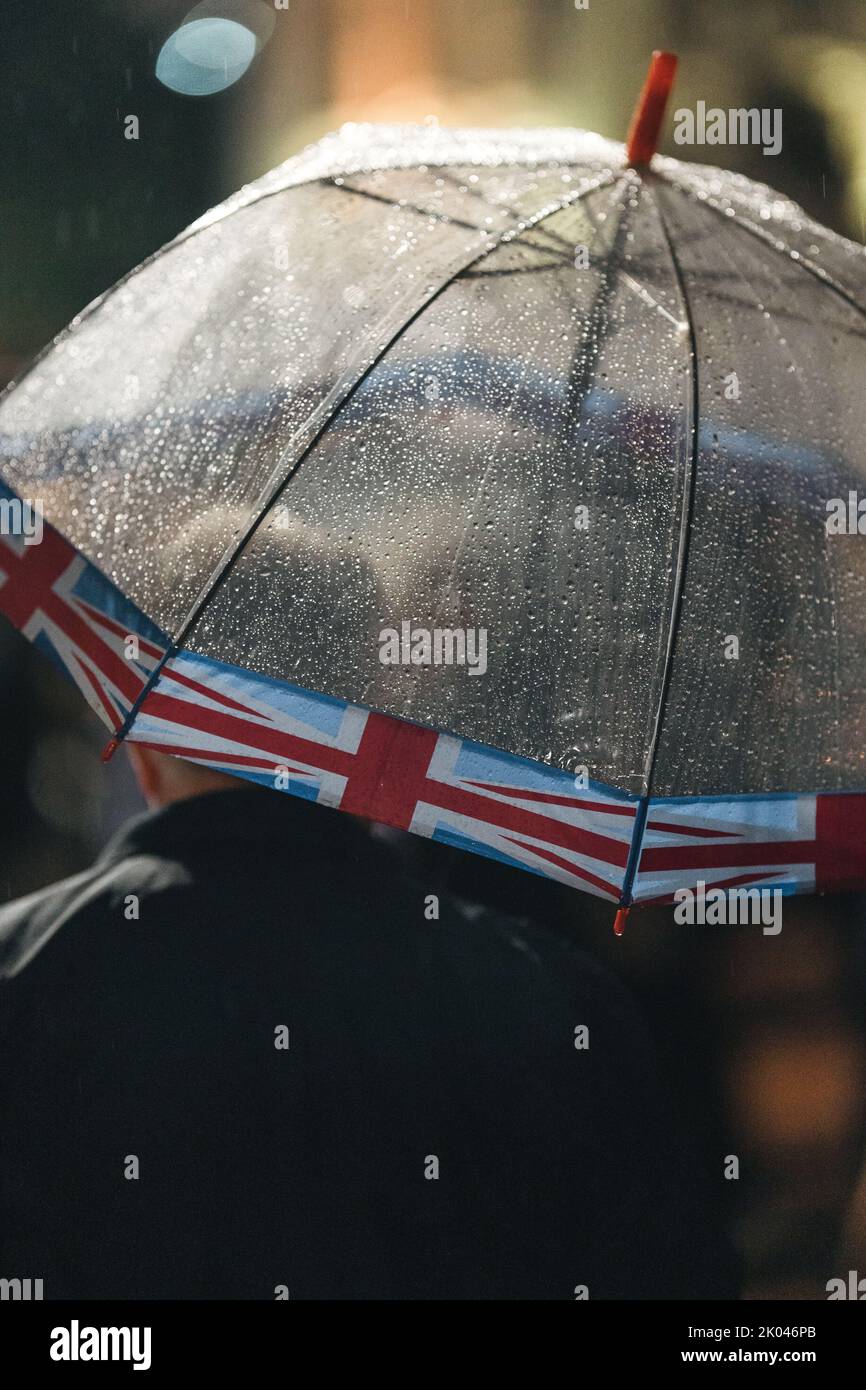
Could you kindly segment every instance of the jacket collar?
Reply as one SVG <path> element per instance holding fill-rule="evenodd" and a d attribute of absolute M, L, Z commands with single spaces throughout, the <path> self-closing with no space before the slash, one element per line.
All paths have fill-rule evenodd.
<path fill-rule="evenodd" d="M 326 855 L 337 873 L 361 870 L 369 878 L 375 878 L 385 852 L 371 840 L 363 823 L 353 817 L 288 794 L 253 786 L 248 789 L 210 792 L 133 818 L 115 835 L 89 870 L 26 897 L 0 907 L 0 979 L 7 979 L 21 971 L 63 925 L 79 894 L 86 894 L 99 884 L 101 874 L 131 857 L 148 855 L 182 861 L 198 846 L 230 863 L 239 845 L 274 846 L 274 857 L 309 868 Z"/>

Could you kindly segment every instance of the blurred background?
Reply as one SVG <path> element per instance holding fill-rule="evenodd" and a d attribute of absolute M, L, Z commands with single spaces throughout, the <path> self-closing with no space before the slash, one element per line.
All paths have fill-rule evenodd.
<path fill-rule="evenodd" d="M 866 241 L 866 9 L 861 0 L 494 0 L 141 0 L 5 0 L 0 15 L 0 385 L 8 380 L 89 301 L 210 206 L 345 120 L 394 120 L 484 125 L 576 125 L 622 140 L 653 47 L 675 49 L 682 60 L 673 105 L 782 107 L 783 151 L 769 160 L 753 147 L 715 147 L 703 154 L 781 189 L 826 225 Z M 633 913 L 623 940 L 612 938 L 610 909 L 543 881 L 407 837 L 403 847 L 430 879 L 554 924 L 610 963 L 641 996 L 682 1103 L 696 1127 L 744 1262 L 747 1296 L 814 1298 L 859 1258 L 866 1276 L 866 1193 L 843 1233 L 866 1139 L 866 1019 L 862 900 L 851 897 L 790 901 L 780 937 L 763 937 L 758 928 L 676 927 L 668 911 Z M 139 803 L 124 757 L 100 765 L 104 731 L 79 697 L 5 621 L 0 627 L 0 902 L 80 869 Z M 669 119 L 663 152 L 692 159 L 701 151 L 674 146 Z M 726 1155 L 740 1158 L 739 1180 L 723 1178 Z"/>

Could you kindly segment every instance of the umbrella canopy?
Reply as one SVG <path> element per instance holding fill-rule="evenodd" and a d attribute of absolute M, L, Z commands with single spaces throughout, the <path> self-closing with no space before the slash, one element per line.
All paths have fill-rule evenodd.
<path fill-rule="evenodd" d="M 0 404 L 0 495 L 7 518 L 21 499 L 38 504 L 47 522 L 41 545 L 8 526 L 0 537 L 0 610 L 62 662 L 114 733 L 500 859 L 621 902 L 662 900 L 699 881 L 806 891 L 866 883 L 866 544 L 856 525 L 837 535 L 827 519 L 866 486 L 866 263 L 863 249 L 818 226 L 786 199 L 739 176 L 664 158 L 635 170 L 622 147 L 587 132 L 449 130 L 436 127 L 349 126 L 281 166 L 201 219 L 81 314 Z"/>

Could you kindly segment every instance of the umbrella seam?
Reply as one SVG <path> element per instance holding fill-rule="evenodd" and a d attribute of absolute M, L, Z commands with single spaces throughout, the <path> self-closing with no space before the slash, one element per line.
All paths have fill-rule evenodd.
<path fill-rule="evenodd" d="M 354 195 L 402 211 L 412 212 L 424 217 L 432 218 L 437 222 L 458 226 L 464 229 L 484 233 L 485 227 L 431 208 L 425 208 L 414 202 L 403 201 L 380 194 L 374 191 L 356 187 L 341 180 L 353 175 L 343 176 L 339 175 L 318 180 L 326 186 L 332 187 L 340 192 Z M 501 208 L 499 204 L 487 203 L 488 207 Z M 512 212 L 512 208 L 502 210 Z"/>
<path fill-rule="evenodd" d="M 449 274 L 446 278 L 398 327 L 387 342 L 333 406 L 283 478 L 268 493 L 257 514 L 227 558 L 214 571 L 151 673 L 113 737 L 115 744 L 123 741 L 130 731 L 144 702 L 157 683 L 167 663 L 182 650 L 188 637 L 229 572 L 243 553 L 263 519 L 338 415 L 406 331 L 466 270 L 479 263 L 514 236 L 533 229 L 547 218 L 566 210 L 594 192 L 614 186 L 629 174 L 627 170 L 609 172 L 603 177 L 527 219 L 525 224 L 512 227 L 499 234 L 493 242 Z"/>
<path fill-rule="evenodd" d="M 739 215 L 735 209 L 732 217 L 711 198 L 701 198 L 691 189 L 675 180 L 661 176 L 674 189 L 688 197 L 700 206 L 708 208 L 728 224 L 736 227 L 752 236 L 778 254 L 786 256 L 793 264 L 802 268 L 821 284 L 833 291 L 857 312 L 866 317 L 866 307 L 824 268 L 780 238 L 775 238 L 768 230 L 753 222 L 748 217 Z"/>
<path fill-rule="evenodd" d="M 631 906 L 633 885 L 638 873 L 653 786 L 653 781 L 672 675 L 677 637 L 679 632 L 686 569 L 688 558 L 692 511 L 697 471 L 699 440 L 699 390 L 697 338 L 694 318 L 684 276 L 661 204 L 653 185 L 653 174 L 641 178 L 656 211 L 663 238 L 669 254 L 687 325 L 690 351 L 690 386 L 691 438 L 680 503 L 680 525 L 666 646 L 657 708 L 645 762 L 644 791 L 638 803 L 620 899 L 621 907 Z"/>
<path fill-rule="evenodd" d="M 400 200 L 369 190 L 356 187 L 344 181 L 337 182 L 339 175 L 332 178 L 319 180 L 324 184 L 335 188 L 341 192 L 352 194 L 401 211 L 414 212 L 420 216 L 484 234 L 484 227 L 435 209 L 423 207 L 417 203 Z M 550 255 L 558 255 L 560 260 L 571 260 L 572 249 L 564 239 L 538 225 L 542 233 L 558 244 L 559 249 L 555 251 L 549 247 L 541 248 Z M 507 203 L 484 199 L 485 206 L 496 211 L 509 214 L 513 217 L 519 219 L 527 214 Z"/>
<path fill-rule="evenodd" d="M 510 202 L 502 201 L 490 201 L 479 189 L 473 188 L 466 184 L 461 184 L 454 174 L 449 172 L 447 167 L 440 168 L 440 174 L 444 182 L 449 182 L 452 186 L 464 191 L 467 197 L 478 199 L 512 215 L 518 217 L 522 215 L 520 209 L 512 206 Z M 562 247 L 565 252 L 573 254 L 573 248 L 567 239 L 548 229 L 544 229 L 544 234 Z"/>

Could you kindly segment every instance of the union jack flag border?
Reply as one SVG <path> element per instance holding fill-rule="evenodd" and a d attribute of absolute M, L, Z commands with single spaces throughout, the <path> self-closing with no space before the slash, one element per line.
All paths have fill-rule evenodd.
<path fill-rule="evenodd" d="M 561 770 L 298 687 L 183 650 L 167 660 L 126 734 L 129 740 L 512 865 L 619 903 L 669 903 L 675 891 L 705 882 L 707 887 L 778 888 L 787 894 L 866 887 L 866 793 L 799 793 L 726 797 L 652 798 L 644 808 L 640 798 L 595 781 L 584 787 Z M 95 567 L 46 522 L 40 544 L 27 544 L 22 536 L 0 534 L 0 612 L 68 673 L 113 735 L 120 730 L 168 646 L 168 638 Z M 0 497 L 15 498 L 0 482 Z"/>

